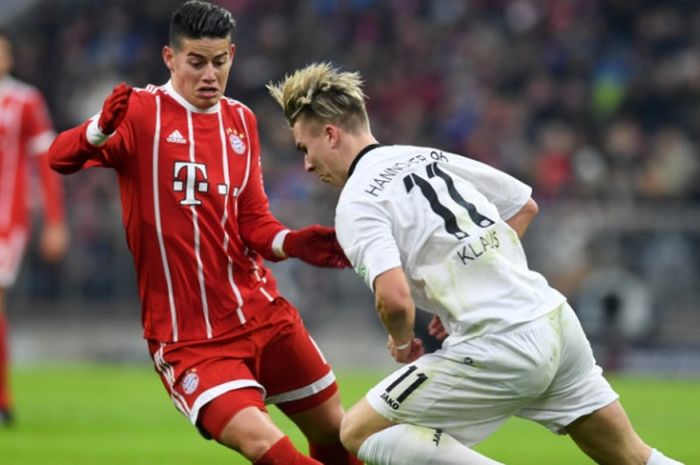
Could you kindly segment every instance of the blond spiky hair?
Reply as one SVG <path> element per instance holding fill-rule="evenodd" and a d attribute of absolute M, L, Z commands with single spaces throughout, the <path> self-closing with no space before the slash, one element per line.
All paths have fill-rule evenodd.
<path fill-rule="evenodd" d="M 314 63 L 289 75 L 277 84 L 270 83 L 266 86 L 272 96 L 282 108 L 290 128 L 301 114 L 322 121 L 328 121 L 342 124 L 349 128 L 353 128 L 359 123 L 367 124 L 367 115 L 364 102 L 366 97 L 362 90 L 363 82 L 358 72 L 342 72 L 332 67 L 330 63 Z"/>

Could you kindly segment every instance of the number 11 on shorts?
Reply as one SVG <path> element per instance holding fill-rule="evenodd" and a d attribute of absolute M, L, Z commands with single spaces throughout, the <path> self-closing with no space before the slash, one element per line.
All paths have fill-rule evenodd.
<path fill-rule="evenodd" d="M 395 380 L 387 387 L 381 397 L 392 409 L 397 410 L 402 402 L 422 384 L 427 380 L 427 376 L 422 373 L 414 373 L 419 368 L 415 365 L 411 365 Z M 401 384 L 405 384 L 412 379 L 412 381 L 409 385 L 405 387 L 395 399 L 390 396 L 390 394 L 395 388 Z"/>

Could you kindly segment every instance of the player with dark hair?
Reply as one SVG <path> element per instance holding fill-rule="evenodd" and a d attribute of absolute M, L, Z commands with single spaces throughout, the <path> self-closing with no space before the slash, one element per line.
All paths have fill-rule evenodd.
<path fill-rule="evenodd" d="M 602 374 L 574 312 L 563 295 L 549 286 L 543 276 L 529 269 L 520 239 L 539 210 L 527 185 L 502 172 L 471 159 L 434 148 L 402 145 L 380 146 L 371 132 L 359 73 L 340 72 L 326 63 L 307 66 L 268 89 L 283 109 L 298 149 L 303 153 L 305 169 L 342 190 L 336 210 L 336 226 L 339 241 L 358 274 L 375 293 L 376 308 L 388 334 L 388 348 L 395 361 L 411 364 L 387 376 L 347 413 L 341 427 L 341 439 L 348 449 L 371 465 L 428 464 L 454 464 L 487 465 L 498 463 L 471 449 L 512 416 L 527 418 L 561 434 L 569 434 L 579 447 L 597 463 L 612 465 L 679 465 L 642 441 L 633 429 L 617 396 Z M 435 314 L 429 330 L 444 339 L 441 350 L 424 355 L 421 341 L 414 336 L 415 306 Z"/>
<path fill-rule="evenodd" d="M 52 168 L 67 174 L 92 165 L 113 168 L 118 174 L 127 242 L 134 258 L 141 302 L 144 333 L 156 368 L 175 406 L 206 436 L 236 450 L 255 464 L 355 464 L 359 461 L 346 452 L 339 440 L 339 427 L 343 414 L 334 374 L 306 330 L 296 309 L 280 295 L 273 276 L 263 264 L 263 258 L 274 261 L 293 256 L 316 266 L 341 268 L 349 265 L 336 240 L 334 229 L 315 225 L 294 231 L 287 230 L 270 212 L 262 181 L 260 150 L 255 114 L 242 103 L 223 96 L 235 50 L 231 37 L 235 24 L 230 12 L 221 7 L 198 1 L 186 1 L 171 15 L 170 42 L 161 53 L 172 79 L 164 85 L 135 89 L 121 83 L 105 101 L 101 113 L 82 124 L 59 135 L 50 150 Z M 266 412 L 265 404 L 275 404 L 298 425 L 309 441 L 311 459 L 299 453 Z"/>
<path fill-rule="evenodd" d="M 8 378 L 9 354 L 8 326 L 5 310 L 5 292 L 15 282 L 28 239 L 30 222 L 28 213 L 29 197 L 29 172 L 35 171 L 42 187 L 44 219 L 39 245 L 42 256 L 48 261 L 57 262 L 64 254 L 68 241 L 68 234 L 64 223 L 62 190 L 59 177 L 50 170 L 46 152 L 55 135 L 44 98 L 37 89 L 10 76 L 13 63 L 12 41 L 6 31 L 0 30 L 0 426 L 12 424 L 12 412 Z"/>

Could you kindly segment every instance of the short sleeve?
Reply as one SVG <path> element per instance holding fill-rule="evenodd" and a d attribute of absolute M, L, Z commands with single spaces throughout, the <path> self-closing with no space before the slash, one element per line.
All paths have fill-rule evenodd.
<path fill-rule="evenodd" d="M 402 266 L 399 250 L 392 232 L 392 227 L 389 214 L 376 203 L 357 201 L 345 204 L 339 204 L 336 213 L 336 232 L 338 240 L 346 255 L 352 264 L 355 271 L 374 292 L 374 281 L 378 275 L 390 269 Z"/>
<path fill-rule="evenodd" d="M 494 204 L 503 220 L 508 220 L 520 210 L 530 198 L 532 193 L 532 188 L 526 184 L 506 173 L 483 163 L 456 155 L 458 159 L 459 175 L 471 182 L 478 191 Z M 445 169 L 451 169 L 450 165 L 445 165 Z"/>

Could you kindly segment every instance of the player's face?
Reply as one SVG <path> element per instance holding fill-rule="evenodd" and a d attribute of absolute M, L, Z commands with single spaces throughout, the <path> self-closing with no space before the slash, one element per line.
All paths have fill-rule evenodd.
<path fill-rule="evenodd" d="M 13 60 L 11 45 L 8 39 L 0 35 L 0 78 L 1 78 L 8 74 L 12 68 Z"/>
<path fill-rule="evenodd" d="M 176 49 L 169 46 L 163 48 L 163 58 L 171 73 L 173 87 L 190 103 L 199 109 L 205 110 L 217 104 L 224 94 L 235 50 L 235 47 L 228 38 L 204 38 L 200 39 L 183 39 L 180 47 Z"/>
<path fill-rule="evenodd" d="M 295 142 L 298 150 L 304 154 L 304 167 L 307 172 L 314 172 L 322 181 L 330 184 L 336 187 L 342 187 L 344 183 L 342 176 L 342 171 L 338 165 L 337 161 L 339 160 L 338 154 L 333 151 L 333 135 L 328 133 L 330 125 L 323 126 L 319 123 L 311 121 L 306 121 L 300 118 L 294 124 L 292 129 Z"/>

